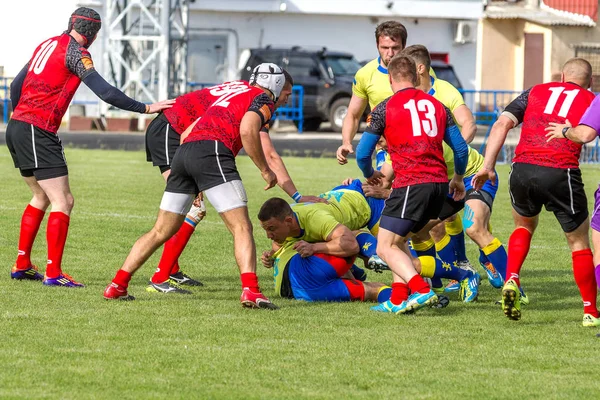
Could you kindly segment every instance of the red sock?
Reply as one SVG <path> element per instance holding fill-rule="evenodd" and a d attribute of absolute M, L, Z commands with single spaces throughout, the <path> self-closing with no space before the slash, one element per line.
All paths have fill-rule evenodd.
<path fill-rule="evenodd" d="M 178 259 L 189 240 L 195 229 L 196 228 L 184 222 L 176 234 L 171 237 L 164 245 L 163 253 L 159 262 L 157 270 L 151 279 L 153 283 L 162 283 L 168 280 L 174 265 L 176 264 Z"/>
<path fill-rule="evenodd" d="M 257 293 L 260 292 L 257 275 L 254 273 L 244 273 L 240 275 L 242 286 L 242 288 L 248 288 L 252 291 Z"/>
<path fill-rule="evenodd" d="M 128 272 L 121 269 L 119 270 L 118 270 L 112 282 L 120 286 L 120 287 L 127 288 L 130 281 L 132 277 L 132 274 Z"/>
<path fill-rule="evenodd" d="M 392 290 L 390 300 L 394 305 L 400 305 L 404 301 L 408 299 L 409 293 L 409 289 L 407 283 L 398 282 L 394 282 L 396 283 L 392 283 Z"/>
<path fill-rule="evenodd" d="M 171 270 L 171 275 L 173 275 L 179 272 L 180 271 L 180 267 L 178 261 L 176 261 Z"/>
<path fill-rule="evenodd" d="M 51 212 L 48 221 L 47 228 L 48 260 L 46 271 L 46 277 L 51 278 L 57 278 L 61 273 L 61 264 L 69 226 L 70 218 L 69 216 L 61 212 Z"/>
<path fill-rule="evenodd" d="M 408 286 L 411 292 L 414 293 L 418 292 L 421 293 L 428 293 L 431 289 L 425 280 L 418 274 L 417 274 L 408 282 Z"/>
<path fill-rule="evenodd" d="M 584 250 L 576 251 L 572 252 L 573 270 L 575 281 L 579 288 L 583 301 L 585 314 L 591 314 L 598 319 L 599 314 L 596 306 L 597 290 L 593 260 L 593 255 L 591 249 L 586 249 Z"/>
<path fill-rule="evenodd" d="M 508 243 L 508 254 L 507 265 L 506 280 L 513 279 L 520 287 L 520 270 L 528 254 L 530 247 L 532 235 L 526 228 L 516 228 L 510 236 Z"/>
<path fill-rule="evenodd" d="M 45 215 L 45 211 L 36 208 L 30 205 L 25 208 L 21 221 L 21 224 L 18 249 L 18 256 L 16 262 L 17 269 L 26 269 L 32 266 L 30 256 L 31 250 L 39 229 L 41 223 Z"/>

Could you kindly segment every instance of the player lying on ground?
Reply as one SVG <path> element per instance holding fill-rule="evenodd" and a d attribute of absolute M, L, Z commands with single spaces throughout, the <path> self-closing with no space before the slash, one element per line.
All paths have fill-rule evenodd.
<path fill-rule="evenodd" d="M 594 274 L 593 256 L 589 243 L 589 222 L 586 196 L 579 166 L 581 144 L 566 140 L 546 141 L 545 129 L 551 122 L 563 124 L 567 119 L 576 125 L 594 98 L 594 94 L 587 90 L 591 85 L 592 70 L 591 65 L 585 59 L 575 58 L 566 62 L 562 70 L 561 81 L 536 85 L 524 92 L 509 104 L 493 126 L 488 139 L 483 167 L 473 178 L 473 187 L 479 191 L 488 180 L 496 181 L 495 163 L 509 130 L 522 123 L 520 139 L 515 151 L 509 182 L 515 229 L 510 237 L 508 245 L 507 280 L 503 289 L 503 312 L 510 319 L 518 321 L 521 317 L 520 271 L 529 252 L 532 235 L 537 227 L 542 206 L 554 213 L 564 232 L 572 255 L 572 263 L 575 280 L 582 296 L 584 307 L 583 326 L 600 326 L 599 314 L 596 305 L 597 289 Z"/>
<path fill-rule="evenodd" d="M 104 292 L 105 298 L 128 300 L 133 299 L 126 291 L 132 275 L 155 251 L 179 230 L 195 197 L 201 192 L 217 210 L 234 239 L 234 255 L 239 268 L 242 285 L 241 303 L 244 307 L 277 309 L 260 291 L 256 274 L 256 250 L 251 222 L 248 214 L 246 193 L 235 163 L 235 157 L 243 147 L 257 167 L 267 184 L 265 190 L 275 187 L 277 180 L 275 173 L 269 168 L 261 144 L 260 129 L 271 119 L 276 102 L 286 81 L 281 68 L 274 64 L 265 63 L 255 67 L 249 83 L 241 81 L 231 82 L 213 87 L 210 92 L 214 99 L 202 118 L 192 127 L 182 134 L 183 142 L 175 154 L 155 226 L 135 243 L 129 255 L 111 283 Z"/>
<path fill-rule="evenodd" d="M 371 156 L 381 135 L 385 135 L 396 176 L 392 193 L 386 201 L 379 226 L 377 253 L 389 266 L 393 273 L 392 299 L 372 309 L 377 311 L 401 314 L 436 303 L 439 299 L 414 268 L 407 245 L 408 238 L 422 229 L 429 220 L 439 216 L 445 197 L 449 191 L 453 192 L 457 201 L 464 197 L 464 185 L 462 181 L 468 155 L 467 146 L 453 120 L 449 111 L 435 98 L 415 88 L 418 78 L 415 62 L 407 56 L 395 56 L 388 66 L 390 81 L 394 95 L 380 103 L 369 116 L 367 129 L 361 138 L 357 151 L 357 162 L 365 177 L 372 180 L 380 177 L 381 173 L 373 170 Z M 447 141 L 455 152 L 455 175 L 449 185 L 447 178 L 447 170 L 443 157 L 442 141 Z"/>
<path fill-rule="evenodd" d="M 147 159 L 160 169 L 162 176 L 167 180 L 171 170 L 171 163 L 182 138 L 181 133 L 203 116 L 207 109 L 214 101 L 212 87 L 191 92 L 177 98 L 173 107 L 158 115 L 149 125 L 146 131 L 146 145 Z M 200 220 L 204 217 L 205 210 L 200 203 L 192 206 L 178 232 L 166 242 L 157 268 L 149 283 L 148 291 L 158 293 L 187 293 L 179 285 L 201 286 L 202 283 L 189 277 L 180 270 L 178 260 Z M 264 126 L 261 130 L 261 144 L 269 167 L 277 175 L 277 183 L 290 197 L 299 202 L 318 202 L 323 200 L 314 196 L 303 196 L 299 194 L 281 158 L 277 153 L 269 136 L 268 127 Z M 275 104 L 275 109 L 287 103 L 289 97 L 292 91 L 293 79 L 284 69 L 285 83 L 280 95 Z"/>
<path fill-rule="evenodd" d="M 71 101 L 81 82 L 85 83 L 100 99 L 120 109 L 141 113 L 155 113 L 169 107 L 173 101 L 166 101 L 147 105 L 130 98 L 104 80 L 96 71 L 88 48 L 93 44 L 101 27 L 100 15 L 93 9 L 82 7 L 74 11 L 69 20 L 68 29 L 60 35 L 46 40 L 36 48 L 30 60 L 11 83 L 10 96 L 14 111 L 6 130 L 6 141 L 14 163 L 33 195 L 22 216 L 17 260 L 11 271 L 11 278 L 19 280 L 42 280 L 43 285 L 70 287 L 84 287 L 62 271 L 62 259 L 70 223 L 70 215 L 74 202 L 70 187 L 67 164 L 63 147 L 57 132 Z M 45 276 L 41 275 L 31 260 L 31 250 L 46 211 L 52 205 L 46 230 L 48 252 Z"/>

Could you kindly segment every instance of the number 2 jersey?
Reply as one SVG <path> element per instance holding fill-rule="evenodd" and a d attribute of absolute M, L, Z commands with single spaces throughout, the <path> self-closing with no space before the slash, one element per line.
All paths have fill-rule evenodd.
<path fill-rule="evenodd" d="M 547 167 L 567 169 L 579 167 L 579 158 L 582 145 L 569 140 L 557 139 L 547 142 L 545 128 L 552 122 L 563 124 L 568 119 L 573 126 L 578 125 L 579 121 L 595 97 L 593 93 L 576 84 L 569 82 L 552 82 L 534 86 L 521 94 L 507 106 L 502 114 L 510 119 L 517 125 L 522 122 L 521 135 L 515 151 L 513 162 L 530 164 Z"/>
<path fill-rule="evenodd" d="M 408 88 L 399 91 L 392 96 L 378 104 L 368 117 L 366 132 L 378 135 L 384 135 L 388 145 L 388 150 L 395 176 L 392 188 L 397 188 L 426 183 L 441 183 L 448 182 L 447 169 L 443 154 L 443 142 L 446 129 L 455 125 L 452 115 L 443 104 L 428 94 L 415 88 Z"/>
<path fill-rule="evenodd" d="M 225 146 L 231 150 L 234 156 L 243 148 L 240 133 L 240 127 L 242 119 L 247 112 L 255 112 L 260 118 L 261 126 L 269 123 L 274 111 L 274 102 L 263 90 L 244 81 L 234 81 L 208 88 L 202 89 L 201 94 L 209 100 L 210 105 L 185 140 L 184 143 L 205 140 L 214 140 L 222 142 Z"/>
<path fill-rule="evenodd" d="M 39 128 L 56 134 L 65 113 L 82 80 L 95 69 L 89 52 L 67 33 L 63 33 L 62 35 L 48 39 L 37 47 L 31 59 L 28 64 L 29 68 L 23 83 L 20 98 L 11 118 L 31 124 Z"/>

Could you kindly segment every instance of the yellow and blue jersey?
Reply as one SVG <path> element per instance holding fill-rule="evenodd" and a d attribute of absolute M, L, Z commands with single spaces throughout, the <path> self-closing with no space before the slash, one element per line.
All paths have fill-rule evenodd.
<path fill-rule="evenodd" d="M 287 269 L 289 261 L 296 255 L 298 254 L 296 250 L 294 250 L 293 245 L 294 242 L 287 242 L 275 252 L 272 258 L 274 259 L 273 268 L 273 274 L 275 290 L 277 294 L 283 297 L 290 297 L 289 280 L 287 277 L 288 272 Z"/>
<path fill-rule="evenodd" d="M 378 57 L 359 69 L 355 75 L 352 88 L 352 93 L 358 97 L 367 100 L 372 111 L 380 102 L 393 95 L 389 78 L 388 70 L 381 65 L 381 58 Z M 430 75 L 435 79 L 435 72 L 430 67 Z M 440 90 L 445 91 L 447 90 L 442 83 Z"/>

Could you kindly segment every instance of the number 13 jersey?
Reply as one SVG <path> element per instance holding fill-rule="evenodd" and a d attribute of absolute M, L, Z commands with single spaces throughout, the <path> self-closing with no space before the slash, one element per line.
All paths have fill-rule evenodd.
<path fill-rule="evenodd" d="M 502 115 L 509 118 L 517 125 L 522 122 L 521 134 L 512 162 L 531 164 L 548 167 L 566 169 L 579 167 L 579 158 L 582 145 L 566 139 L 547 141 L 545 128 L 552 122 L 563 124 L 568 119 L 573 126 L 578 125 L 580 119 L 595 97 L 593 93 L 576 84 L 569 82 L 552 82 L 533 86 L 521 94 L 506 107 Z"/>
<path fill-rule="evenodd" d="M 432 96 L 412 87 L 399 91 L 376 106 L 367 119 L 367 127 L 366 132 L 384 136 L 387 141 L 389 153 L 395 175 L 393 188 L 399 188 L 417 184 L 432 183 L 448 183 L 447 169 L 443 154 L 443 141 L 446 129 L 455 123 L 449 110 L 440 102 Z"/>
<path fill-rule="evenodd" d="M 242 143 L 240 135 L 240 124 L 246 112 L 254 112 L 258 114 L 261 120 L 261 126 L 268 124 L 274 111 L 274 104 L 270 97 L 266 95 L 263 90 L 244 81 L 234 81 L 203 89 L 199 95 L 208 96 L 210 105 L 183 143 L 205 140 L 214 140 L 222 142 L 225 146 L 231 150 L 234 156 L 242 149 Z"/>

